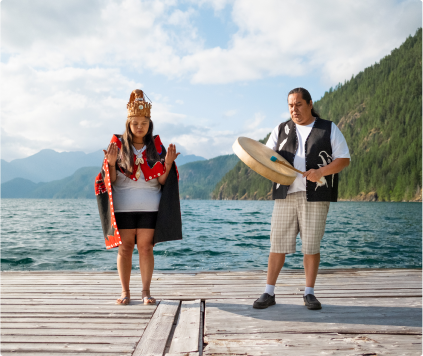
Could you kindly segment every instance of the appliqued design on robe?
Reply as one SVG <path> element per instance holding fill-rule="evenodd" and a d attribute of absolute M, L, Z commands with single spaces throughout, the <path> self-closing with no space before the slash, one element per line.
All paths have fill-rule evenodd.
<path fill-rule="evenodd" d="M 122 244 L 119 232 L 117 228 L 116 220 L 115 218 L 111 183 L 109 169 L 106 157 L 103 162 L 102 170 L 95 179 L 95 192 L 100 211 L 101 211 L 100 216 L 101 221 L 105 238 L 106 249 L 117 247 Z"/>
<path fill-rule="evenodd" d="M 166 165 L 160 161 L 155 162 L 153 166 L 150 166 L 147 160 L 146 149 L 142 153 L 142 157 L 143 159 L 140 165 L 142 171 L 146 182 L 148 181 L 159 177 L 166 172 Z M 162 153 L 164 148 L 159 136 L 155 136 L 154 143 L 159 157 Z M 132 173 L 129 178 L 135 181 L 137 181 L 136 173 L 139 165 L 135 164 L 137 157 L 134 153 L 133 155 L 134 163 L 134 168 Z M 115 142 L 119 150 L 121 150 L 122 144 L 121 140 L 114 134 L 110 143 Z M 124 174 L 124 170 L 118 165 L 120 171 Z M 179 174 L 178 179 L 179 181 Z"/>

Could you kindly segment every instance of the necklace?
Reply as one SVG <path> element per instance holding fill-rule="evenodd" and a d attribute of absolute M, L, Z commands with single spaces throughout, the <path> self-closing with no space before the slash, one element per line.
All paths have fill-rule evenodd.
<path fill-rule="evenodd" d="M 141 174 L 141 164 L 145 163 L 144 162 L 144 160 L 142 156 L 143 151 L 145 151 L 146 147 L 147 146 L 143 146 L 141 149 L 137 150 L 133 145 L 133 150 L 136 156 L 135 164 L 139 166 L 135 175 L 136 179 L 138 180 Z"/>

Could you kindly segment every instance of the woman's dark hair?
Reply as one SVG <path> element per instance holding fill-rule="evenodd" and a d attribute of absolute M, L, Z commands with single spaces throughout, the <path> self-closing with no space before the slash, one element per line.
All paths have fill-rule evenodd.
<path fill-rule="evenodd" d="M 288 97 L 292 94 L 296 94 L 300 93 L 302 95 L 302 99 L 304 99 L 308 105 L 312 100 L 310 93 L 304 88 L 299 87 L 292 90 L 288 93 Z M 311 112 L 312 116 L 315 117 L 320 117 L 319 113 L 312 107 Z"/>
<path fill-rule="evenodd" d="M 133 145 L 133 136 L 132 132 L 130 128 L 130 122 L 134 119 L 130 117 L 126 120 L 125 131 L 121 137 L 122 147 L 121 152 L 119 158 L 119 165 L 124 169 L 126 174 L 128 175 L 132 174 L 134 168 L 133 151 L 132 147 Z M 151 118 L 147 118 L 149 119 L 149 128 L 144 138 L 144 143 L 146 147 L 146 152 L 147 160 L 153 163 L 160 160 L 160 158 L 155 147 L 153 135 L 153 130 L 154 126 Z"/>

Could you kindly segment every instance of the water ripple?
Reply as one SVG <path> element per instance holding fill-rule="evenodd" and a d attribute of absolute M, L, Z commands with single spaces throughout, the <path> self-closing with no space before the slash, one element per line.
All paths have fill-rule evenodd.
<path fill-rule="evenodd" d="M 44 200 L 2 199 L 1 214 L 2 253 L 1 270 L 116 270 L 116 249 L 106 251 L 103 239 L 96 200 Z M 224 270 L 266 268 L 270 244 L 269 237 L 273 201 L 181 201 L 184 240 L 158 244 L 155 249 L 155 270 Z M 325 236 L 322 241 L 321 268 L 421 268 L 421 241 L 422 203 L 375 203 L 339 202 L 330 206 Z M 286 268 L 302 268 L 301 239 L 297 236 L 297 253 L 287 256 Z M 138 255 L 133 257 L 133 267 L 139 269 Z"/>

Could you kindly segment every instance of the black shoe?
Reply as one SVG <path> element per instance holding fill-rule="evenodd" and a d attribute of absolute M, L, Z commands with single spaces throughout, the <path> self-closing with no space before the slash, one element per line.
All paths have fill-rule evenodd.
<path fill-rule="evenodd" d="M 276 304 L 275 299 L 275 295 L 272 296 L 267 293 L 263 293 L 253 304 L 253 308 L 260 309 L 264 309 L 268 307 Z"/>
<path fill-rule="evenodd" d="M 303 296 L 304 303 L 306 307 L 310 310 L 318 310 L 322 308 L 321 305 L 321 304 L 313 294 L 308 294 L 305 296 Z"/>

